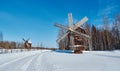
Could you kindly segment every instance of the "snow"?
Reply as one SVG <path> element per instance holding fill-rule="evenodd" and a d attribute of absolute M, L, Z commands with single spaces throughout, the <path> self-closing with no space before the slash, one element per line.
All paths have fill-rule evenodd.
<path fill-rule="evenodd" d="M 28 43 L 32 43 L 29 39 L 28 42 Z"/>
<path fill-rule="evenodd" d="M 120 63 L 120 53 L 119 49 L 118 51 L 84 51 L 83 54 L 73 54 L 72 51 L 63 51 L 59 50 L 55 51 L 45 50 L 37 50 L 35 51 L 22 52 L 12 53 L 4 54 L 0 54 L 0 71 L 120 71 L 120 67 L 119 69 Z"/>

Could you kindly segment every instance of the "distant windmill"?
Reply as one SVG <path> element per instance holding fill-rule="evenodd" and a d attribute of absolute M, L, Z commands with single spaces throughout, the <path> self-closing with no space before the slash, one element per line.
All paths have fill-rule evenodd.
<path fill-rule="evenodd" d="M 30 39 L 25 40 L 23 37 L 23 39 L 25 48 L 28 49 L 30 49 L 32 46 L 32 41 L 31 43 Z"/>
<path fill-rule="evenodd" d="M 90 46 L 89 50 L 91 48 L 90 45 L 90 36 L 86 34 L 85 35 L 84 29 L 82 29 L 81 25 L 85 23 L 88 19 L 89 18 L 85 17 L 80 21 L 76 24 L 74 26 L 73 24 L 72 13 L 70 13 L 69 12 L 68 17 L 69 26 L 67 27 L 63 25 L 56 23 L 55 22 L 55 26 L 63 29 L 67 30 L 66 34 L 65 34 L 60 38 L 57 40 L 57 43 L 61 43 L 59 42 L 68 36 L 69 38 L 68 39 L 69 43 L 67 44 L 69 44 L 69 48 L 73 48 L 75 53 L 77 51 L 79 52 L 77 53 L 82 52 L 80 51 L 84 49 L 82 48 L 83 46 L 81 44 L 81 40 L 82 40 L 83 43 L 83 39 L 81 39 L 82 38 L 84 38 L 88 40 L 89 40 L 89 48 Z M 82 37 L 80 38 L 79 37 L 79 36 Z"/>

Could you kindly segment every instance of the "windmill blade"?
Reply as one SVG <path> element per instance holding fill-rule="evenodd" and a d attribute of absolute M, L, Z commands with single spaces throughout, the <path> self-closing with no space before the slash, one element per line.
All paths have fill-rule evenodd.
<path fill-rule="evenodd" d="M 63 39 L 70 33 L 68 31 L 67 33 L 63 35 L 60 39 L 57 40 L 57 44 L 58 43 Z"/>
<path fill-rule="evenodd" d="M 64 29 L 69 30 L 69 28 L 63 25 L 57 23 L 53 24 L 57 27 Z"/>
<path fill-rule="evenodd" d="M 74 27 L 69 27 L 74 30 L 81 26 L 83 24 L 89 19 L 85 16 L 82 20 L 77 23 Z"/>
<path fill-rule="evenodd" d="M 24 41 L 25 41 L 24 37 L 23 40 Z"/>
<path fill-rule="evenodd" d="M 55 26 L 61 28 L 68 30 L 69 30 L 82 36 L 87 38 L 91 38 L 89 36 L 80 32 L 75 31 L 72 29 L 62 25 L 56 23 Z M 59 41 L 58 40 L 58 42 L 59 42 Z"/>
<path fill-rule="evenodd" d="M 90 39 L 90 36 L 82 33 L 80 32 L 79 32 L 72 30 L 72 32 L 77 33 L 79 35 L 88 39 Z"/>
<path fill-rule="evenodd" d="M 55 24 L 56 27 L 62 28 L 68 30 L 69 30 L 80 35 L 89 39 L 91 37 L 88 35 L 84 34 L 80 32 L 75 31 L 72 29 L 65 26 L 59 24 Z"/>
<path fill-rule="evenodd" d="M 72 13 L 69 13 L 68 16 L 69 27 L 73 26 L 73 24 Z"/>

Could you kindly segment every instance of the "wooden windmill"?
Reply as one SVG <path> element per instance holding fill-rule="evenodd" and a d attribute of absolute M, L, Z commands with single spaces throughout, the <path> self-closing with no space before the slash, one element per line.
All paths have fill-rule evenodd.
<path fill-rule="evenodd" d="M 74 26 L 73 24 L 72 13 L 70 13 L 69 12 L 68 17 L 69 26 L 67 27 L 63 25 L 56 23 L 55 22 L 55 26 L 63 29 L 67 30 L 66 34 L 65 34 L 60 38 L 57 40 L 57 43 L 61 43 L 59 42 L 64 39 L 68 36 L 68 42 L 69 40 L 68 44 L 70 49 L 71 47 L 74 51 L 74 53 L 82 53 L 82 50 L 86 49 L 84 48 L 86 47 L 82 44 L 84 40 L 82 39 L 88 40 L 89 44 L 89 48 L 91 51 L 91 45 L 90 38 L 91 40 L 90 36 L 85 33 L 85 30 L 80 26 L 85 23 L 88 19 L 89 18 L 85 17 L 80 21 L 76 24 Z"/>
<path fill-rule="evenodd" d="M 31 43 L 30 39 L 25 40 L 23 37 L 24 45 L 24 46 L 26 49 L 30 49 L 32 47 L 32 43 Z"/>

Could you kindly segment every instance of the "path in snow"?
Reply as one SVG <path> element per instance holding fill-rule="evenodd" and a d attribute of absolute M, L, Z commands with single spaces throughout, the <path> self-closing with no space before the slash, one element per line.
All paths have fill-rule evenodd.
<path fill-rule="evenodd" d="M 36 59 L 38 59 L 38 57 L 39 57 L 45 52 L 43 51 L 31 51 L 29 52 L 18 53 L 8 54 L 1 54 L 0 57 L 0 71 L 37 71 L 36 68 L 37 67 L 36 64 L 37 64 Z"/>
<path fill-rule="evenodd" d="M 0 71 L 120 71 L 120 67 L 119 69 L 120 63 L 120 51 L 94 51 L 88 52 L 86 51 L 82 54 L 72 54 L 69 52 L 64 52 L 66 51 L 60 52 L 62 51 L 55 51 L 57 52 L 45 50 L 43 51 L 34 51 L 18 53 L 4 54 L 0 54 Z"/>

